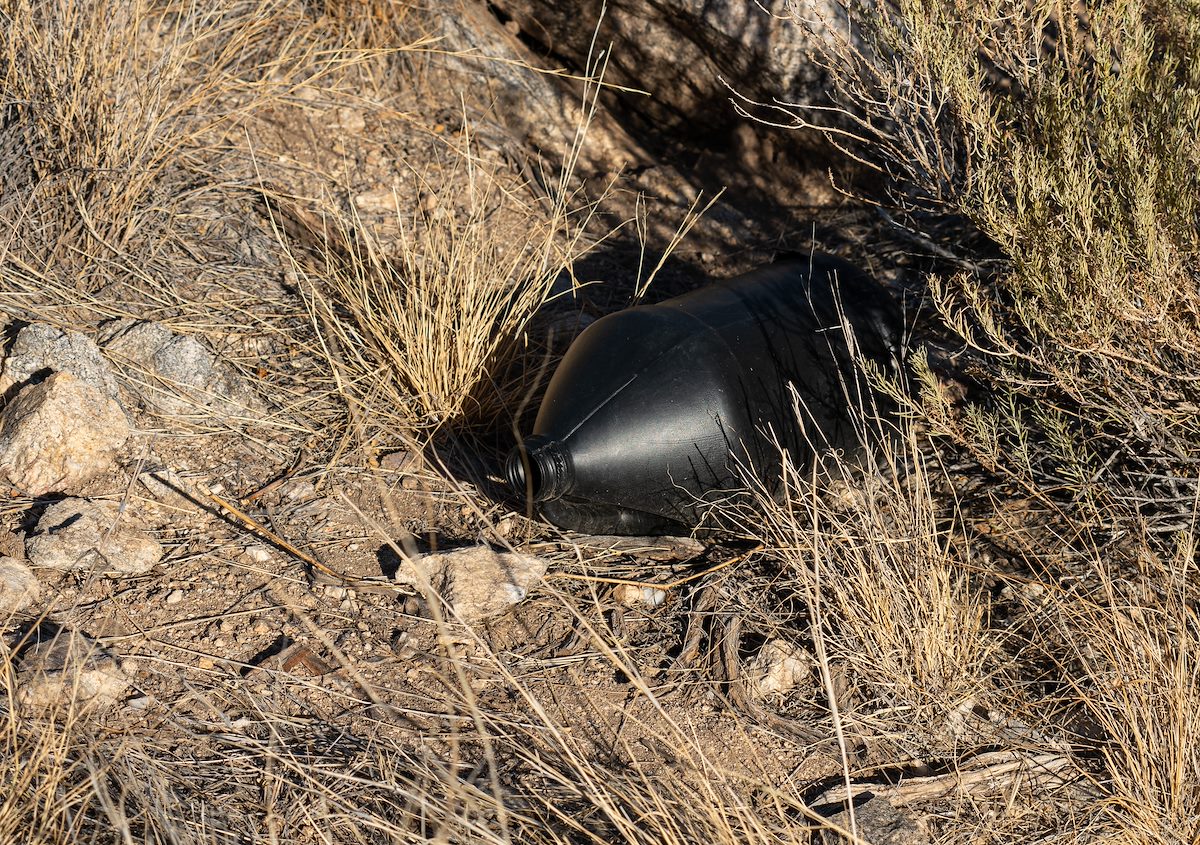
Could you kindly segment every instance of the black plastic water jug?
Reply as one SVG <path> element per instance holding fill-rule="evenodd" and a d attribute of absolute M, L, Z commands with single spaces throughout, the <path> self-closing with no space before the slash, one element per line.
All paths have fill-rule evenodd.
<path fill-rule="evenodd" d="M 818 450 L 856 450 L 861 444 L 849 405 L 866 399 L 867 389 L 854 364 L 843 321 L 851 325 L 858 354 L 887 366 L 895 362 L 902 325 L 899 310 L 880 287 L 844 261 L 823 255 L 783 261 L 657 304 L 632 307 L 597 320 L 576 338 L 550 380 L 531 435 L 509 454 L 504 472 L 516 494 L 537 503 L 544 518 L 563 528 L 592 534 L 659 534 L 688 532 L 706 518 L 712 523 L 713 505 L 735 501 L 749 471 L 769 487 L 779 475 L 781 445 L 794 464 L 805 465 Z"/>

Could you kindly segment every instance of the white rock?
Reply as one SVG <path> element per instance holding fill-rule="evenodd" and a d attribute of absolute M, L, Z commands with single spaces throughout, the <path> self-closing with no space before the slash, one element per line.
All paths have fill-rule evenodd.
<path fill-rule="evenodd" d="M 645 587 L 632 584 L 620 584 L 613 588 L 613 597 L 619 604 L 629 607 L 643 606 L 652 607 L 657 607 L 663 604 L 667 598 L 667 594 L 665 590 L 652 587 Z"/>
<path fill-rule="evenodd" d="M 32 645 L 21 656 L 15 683 L 15 696 L 17 704 L 26 710 L 51 715 L 62 715 L 109 707 L 118 700 L 130 684 L 129 675 L 112 654 L 106 651 L 95 641 L 77 632 L 62 629 L 58 633 Z"/>
<path fill-rule="evenodd" d="M 195 338 L 176 334 L 160 323 L 120 320 L 107 325 L 103 337 L 106 351 L 117 360 L 130 365 L 131 386 L 146 405 L 162 413 L 180 415 L 205 410 L 235 417 L 263 410 L 263 402 L 242 379 Z"/>
<path fill-rule="evenodd" d="M 130 434 L 129 422 L 121 405 L 105 392 L 67 372 L 57 372 L 41 383 L 24 387 L 0 414 L 0 472 L 11 485 L 27 495 L 38 496 L 51 492 L 76 492 L 83 483 L 111 468 L 114 458 Z"/>
<path fill-rule="evenodd" d="M 13 613 L 21 611 L 36 601 L 40 594 L 40 585 L 32 570 L 21 561 L 12 557 L 2 556 L 0 560 L 0 622 Z"/>
<path fill-rule="evenodd" d="M 396 580 L 419 587 L 427 580 L 449 605 L 454 617 L 463 622 L 472 622 L 500 614 L 525 598 L 530 590 L 540 582 L 547 569 L 547 561 L 534 556 L 497 552 L 485 544 L 472 547 L 427 555 L 413 561 L 404 560 L 396 574 Z"/>
<path fill-rule="evenodd" d="M 88 337 L 77 332 L 36 323 L 25 327 L 17 335 L 0 371 L 0 393 L 6 392 L 15 385 L 20 385 L 40 375 L 48 375 L 52 372 L 69 372 L 80 380 L 97 388 L 113 399 L 119 399 L 117 380 L 111 364 L 104 358 L 97 345 Z"/>
<path fill-rule="evenodd" d="M 366 127 L 366 123 L 365 118 L 361 111 L 347 107 L 342 107 L 335 110 L 334 115 L 335 122 L 340 129 L 349 134 L 358 134 L 364 131 Z"/>
<path fill-rule="evenodd" d="M 798 685 L 812 677 L 813 661 L 803 650 L 783 640 L 775 639 L 768 641 L 749 663 L 745 676 L 746 688 L 750 695 L 759 699 L 786 694 Z"/>
<path fill-rule="evenodd" d="M 356 195 L 354 199 L 355 206 L 361 211 L 374 214 L 393 214 L 397 213 L 399 199 L 397 193 L 390 187 L 381 187 Z"/>
<path fill-rule="evenodd" d="M 182 589 L 174 589 L 165 597 L 165 604 L 169 606 L 182 602 L 184 595 Z"/>
<path fill-rule="evenodd" d="M 252 561 L 260 564 L 269 562 L 272 558 L 272 552 L 264 545 L 255 544 L 247 547 L 244 554 Z"/>
<path fill-rule="evenodd" d="M 26 539 L 26 554 L 32 566 L 63 571 L 92 570 L 109 575 L 133 575 L 148 571 L 162 558 L 163 548 L 158 542 L 147 536 L 132 515 L 126 512 L 118 520 L 119 503 L 78 499 L 64 499 L 48 508 L 37 522 L 37 533 Z"/>

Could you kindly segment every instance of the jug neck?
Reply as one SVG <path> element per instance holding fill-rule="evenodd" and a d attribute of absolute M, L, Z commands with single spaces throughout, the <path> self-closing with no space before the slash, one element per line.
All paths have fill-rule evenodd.
<path fill-rule="evenodd" d="M 543 435 L 529 436 L 509 454 L 506 463 L 506 475 L 510 485 L 518 495 L 530 497 L 534 502 L 543 502 L 558 498 L 568 493 L 574 485 L 574 474 L 573 465 L 569 454 L 562 444 Z"/>

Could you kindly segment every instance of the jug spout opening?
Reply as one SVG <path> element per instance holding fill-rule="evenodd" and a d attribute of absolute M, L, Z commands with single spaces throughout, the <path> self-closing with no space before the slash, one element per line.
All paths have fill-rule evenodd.
<path fill-rule="evenodd" d="M 561 443 L 539 435 L 526 437 L 523 442 L 511 451 L 506 461 L 505 469 L 508 482 L 516 494 L 536 502 L 548 501 L 566 494 L 573 485 L 573 473 L 569 456 Z"/>

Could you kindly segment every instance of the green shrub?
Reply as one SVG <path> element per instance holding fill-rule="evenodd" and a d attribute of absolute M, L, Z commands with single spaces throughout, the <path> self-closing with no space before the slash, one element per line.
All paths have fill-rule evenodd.
<path fill-rule="evenodd" d="M 831 140 L 886 176 L 887 194 L 877 198 L 911 229 L 955 233 L 934 246 L 944 255 L 963 252 L 965 270 L 932 280 L 936 309 L 958 342 L 969 349 L 970 371 L 983 399 L 952 401 L 919 354 L 915 366 L 923 388 L 917 404 L 936 432 L 954 439 L 985 467 L 1070 514 L 1094 543 L 1136 526 L 1164 539 L 1192 524 L 1200 443 L 1200 298 L 1196 282 L 1200 191 L 1200 19 L 1178 0 L 1067 3 L 945 2 L 849 0 L 846 10 L 854 27 L 837 27 L 827 60 L 843 123 L 827 132 Z M 1002 261 L 981 260 L 997 249 Z"/>

